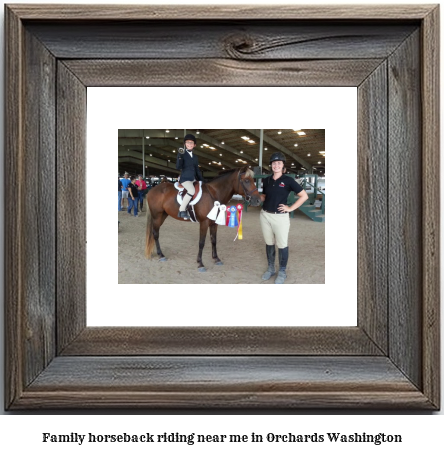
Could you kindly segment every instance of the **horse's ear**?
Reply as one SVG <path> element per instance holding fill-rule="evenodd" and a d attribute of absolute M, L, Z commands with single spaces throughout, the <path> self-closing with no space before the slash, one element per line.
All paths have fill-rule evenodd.
<path fill-rule="evenodd" d="M 249 168 L 248 167 L 247 165 L 243 165 L 245 166 L 241 167 L 240 172 L 240 174 L 245 174 Z"/>

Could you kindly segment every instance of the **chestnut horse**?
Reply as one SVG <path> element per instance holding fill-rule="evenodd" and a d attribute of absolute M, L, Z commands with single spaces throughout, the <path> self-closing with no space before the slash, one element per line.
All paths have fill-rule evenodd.
<path fill-rule="evenodd" d="M 224 171 L 212 181 L 202 185 L 202 195 L 200 201 L 194 206 L 196 217 L 200 225 L 199 249 L 197 259 L 199 272 L 207 271 L 202 262 L 202 254 L 208 229 L 209 227 L 212 246 L 212 257 L 217 265 L 223 265 L 222 261 L 218 257 L 216 248 L 217 226 L 216 222 L 207 218 L 216 201 L 226 205 L 234 194 L 242 194 L 251 206 L 258 206 L 260 202 L 260 195 L 254 181 L 254 174 L 250 168 L 246 167 Z M 159 244 L 159 230 L 168 215 L 180 221 L 191 222 L 177 217 L 179 208 L 177 201 L 177 191 L 172 183 L 162 183 L 150 190 L 147 195 L 149 210 L 147 214 L 146 241 L 145 252 L 147 259 L 151 257 L 155 247 L 160 261 L 166 261 Z"/>

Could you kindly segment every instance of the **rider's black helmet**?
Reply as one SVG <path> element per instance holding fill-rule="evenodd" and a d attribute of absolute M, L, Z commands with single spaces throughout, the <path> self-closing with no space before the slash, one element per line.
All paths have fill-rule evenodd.
<path fill-rule="evenodd" d="M 195 145 L 197 144 L 195 136 L 191 134 L 187 134 L 184 139 L 184 145 L 187 140 L 191 140 L 194 141 Z"/>
<path fill-rule="evenodd" d="M 269 163 L 270 165 L 275 161 L 282 161 L 285 165 L 286 160 L 284 154 L 280 152 L 276 152 L 271 155 Z"/>

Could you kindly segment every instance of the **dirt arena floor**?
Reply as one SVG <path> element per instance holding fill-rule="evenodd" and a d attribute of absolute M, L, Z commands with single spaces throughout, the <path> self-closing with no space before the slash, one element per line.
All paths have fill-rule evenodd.
<path fill-rule="evenodd" d="M 144 257 L 146 222 L 146 204 L 143 211 L 138 218 L 128 215 L 126 211 L 118 213 L 119 223 L 119 284 L 274 284 L 274 277 L 267 281 L 262 281 L 261 277 L 267 268 L 265 246 L 259 222 L 260 208 L 250 207 L 243 215 L 243 239 L 234 241 L 238 229 L 219 225 L 217 233 L 217 249 L 219 257 L 224 264 L 220 266 L 215 265 L 211 256 L 212 250 L 210 236 L 208 231 L 202 258 L 207 271 L 202 273 L 197 272 L 197 262 L 199 231 L 199 223 L 180 222 L 170 217 L 166 219 L 160 230 L 159 240 L 162 250 L 168 261 L 159 262 L 156 253 L 150 261 Z M 311 221 L 307 216 L 297 211 L 292 219 L 289 237 L 289 259 L 285 284 L 325 284 L 325 224 Z M 133 265 L 146 264 L 146 268 L 138 270 Z M 239 200 L 231 203 L 238 204 Z"/>

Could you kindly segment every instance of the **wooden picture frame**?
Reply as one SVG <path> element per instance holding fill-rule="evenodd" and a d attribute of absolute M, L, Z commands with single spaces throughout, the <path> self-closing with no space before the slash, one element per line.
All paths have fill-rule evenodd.
<path fill-rule="evenodd" d="M 440 406 L 439 290 L 439 7 L 435 5 L 382 6 L 378 5 L 252 7 L 248 6 L 165 6 L 5 5 L 6 54 L 6 281 L 6 410 L 53 408 L 381 408 L 438 410 Z M 341 328 L 255 327 L 183 328 L 86 328 L 86 235 L 85 192 L 86 86 L 205 85 L 358 86 L 358 326 Z"/>

